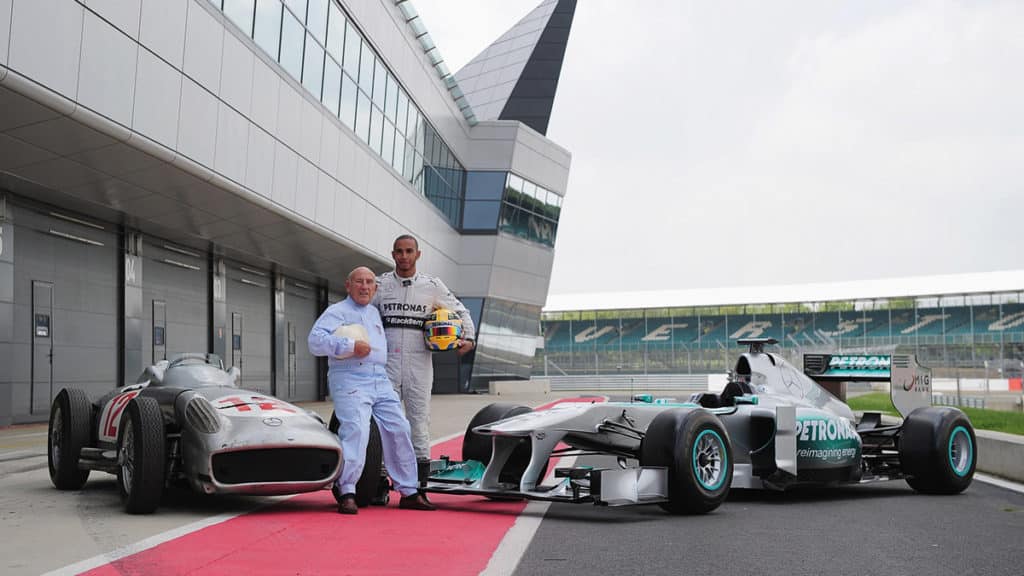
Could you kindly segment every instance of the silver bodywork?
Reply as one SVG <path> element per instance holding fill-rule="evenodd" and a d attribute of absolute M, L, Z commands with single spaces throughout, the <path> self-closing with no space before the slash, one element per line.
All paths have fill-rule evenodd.
<path fill-rule="evenodd" d="M 340 442 L 316 414 L 263 393 L 237 388 L 238 369 L 226 370 L 203 355 L 188 355 L 180 361 L 163 361 L 146 369 L 135 384 L 119 388 L 96 403 L 98 448 L 103 454 L 115 447 L 121 411 L 134 396 L 155 397 L 161 407 L 167 439 L 167 482 L 184 480 L 196 490 L 208 493 L 271 495 L 307 492 L 330 486 L 338 476 L 342 463 Z"/>
<path fill-rule="evenodd" d="M 731 487 L 781 489 L 800 483 L 856 482 L 893 479 L 900 476 L 875 474 L 864 464 L 862 439 L 857 430 L 855 415 L 847 405 L 779 356 L 754 349 L 739 356 L 731 382 L 721 394 L 695 394 L 689 402 L 654 400 L 623 402 L 565 403 L 474 428 L 475 433 L 493 436 L 493 455 L 480 478 L 460 484 L 430 483 L 430 489 L 439 492 L 483 494 L 514 494 L 532 499 L 599 502 L 608 505 L 660 502 L 667 498 L 667 470 L 636 466 L 642 437 L 656 415 L 668 409 L 706 410 L 716 415 L 728 431 L 734 465 Z M 589 477 L 601 476 L 596 484 L 566 478 L 553 488 L 539 487 L 534 479 L 539 477 L 560 442 L 582 453 L 601 453 L 619 456 L 620 470 L 595 471 Z M 498 480 L 503 466 L 525 438 L 532 445 L 531 459 L 517 488 L 504 485 Z M 912 387 L 895 384 L 910 373 L 894 372 L 894 398 Z M 914 396 L 899 399 L 902 404 L 928 403 L 928 399 L 917 389 Z M 922 370 L 908 356 L 906 370 Z M 434 465 L 434 472 L 444 473 L 444 462 Z M 721 404 L 731 390 L 727 405 Z"/>

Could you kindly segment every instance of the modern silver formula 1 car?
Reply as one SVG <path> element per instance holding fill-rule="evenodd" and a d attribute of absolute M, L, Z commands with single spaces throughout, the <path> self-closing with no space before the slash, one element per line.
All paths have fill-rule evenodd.
<path fill-rule="evenodd" d="M 609 505 L 656 503 L 670 513 L 706 513 L 718 507 L 732 488 L 783 490 L 801 484 L 862 483 L 904 478 L 918 492 L 950 494 L 962 492 L 971 482 L 976 464 L 976 437 L 967 415 L 955 408 L 931 406 L 931 374 L 910 355 L 874 356 L 806 355 L 803 373 L 778 355 L 764 350 L 774 339 L 740 340 L 751 348 L 739 358 L 722 393 L 699 393 L 682 403 L 639 395 L 631 402 L 563 403 L 542 411 L 509 404 L 493 404 L 482 409 L 469 424 L 463 444 L 462 462 L 444 458 L 433 463 L 425 491 Z M 884 425 L 880 413 L 866 413 L 860 417 L 821 384 L 860 380 L 889 380 L 893 404 L 904 417 L 900 424 Z M 584 467 L 557 468 L 552 486 L 541 486 L 551 457 L 585 454 L 617 455 L 618 466 L 607 469 Z"/>
<path fill-rule="evenodd" d="M 238 369 L 225 370 L 221 358 L 211 354 L 185 354 L 168 361 L 164 360 L 146 369 L 135 384 L 119 388 L 92 402 L 82 390 L 65 387 L 54 400 L 49 420 L 48 459 L 51 482 L 59 489 L 80 489 L 93 469 L 116 474 L 126 512 L 147 514 L 158 508 L 165 486 L 180 482 L 206 494 L 225 493 L 260 495 L 277 495 L 314 491 L 331 485 L 339 474 L 342 463 L 340 442 L 318 415 L 265 394 L 237 388 Z"/>

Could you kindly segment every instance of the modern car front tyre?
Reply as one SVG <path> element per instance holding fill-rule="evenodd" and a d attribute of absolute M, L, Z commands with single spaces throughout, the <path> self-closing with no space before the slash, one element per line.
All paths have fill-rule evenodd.
<path fill-rule="evenodd" d="M 473 432 L 474 428 L 516 416 L 532 412 L 530 407 L 510 403 L 494 403 L 484 407 L 471 419 L 463 439 L 462 450 L 462 459 L 478 461 L 486 465 L 490 462 L 493 451 L 493 437 Z M 524 438 L 514 450 L 505 464 L 499 476 L 499 482 L 506 484 L 519 484 L 526 469 L 530 463 L 532 448 L 528 438 Z M 546 469 L 541 474 L 541 480 L 546 473 Z"/>
<path fill-rule="evenodd" d="M 732 479 L 733 461 L 729 437 L 719 419 L 707 411 L 699 409 L 674 409 L 660 413 L 652 420 L 641 443 L 639 459 L 641 466 L 659 466 L 668 468 L 668 501 L 659 504 L 663 509 L 674 514 L 703 514 L 718 508 L 728 495 Z"/>

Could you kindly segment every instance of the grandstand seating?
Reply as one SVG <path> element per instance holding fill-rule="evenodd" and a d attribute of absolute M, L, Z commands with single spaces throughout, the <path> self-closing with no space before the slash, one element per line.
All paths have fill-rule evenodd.
<path fill-rule="evenodd" d="M 607 318 L 596 320 L 546 320 L 542 322 L 546 354 L 560 356 L 585 351 L 596 354 L 588 361 L 626 366 L 649 364 L 667 365 L 684 357 L 692 361 L 697 357 L 719 363 L 721 355 L 716 351 L 736 348 L 735 339 L 747 337 L 769 337 L 777 339 L 786 347 L 872 347 L 958 345 L 969 343 L 1011 343 L 1024 341 L 1024 303 L 933 308 L 856 311 L 803 312 L 786 314 L 755 314 Z M 948 356 L 972 358 L 977 356 L 959 354 L 951 351 Z"/>

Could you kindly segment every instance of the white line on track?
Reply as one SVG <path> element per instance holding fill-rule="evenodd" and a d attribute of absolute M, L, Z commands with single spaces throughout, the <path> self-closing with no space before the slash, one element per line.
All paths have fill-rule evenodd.
<path fill-rule="evenodd" d="M 142 540 L 44 574 L 43 576 L 72 576 L 116 561 L 120 559 L 155 547 L 169 541 L 279 502 L 295 496 L 295 495 L 281 497 L 272 502 L 241 511 L 223 514 L 201 520 L 163 532 Z M 510 574 L 518 563 L 537 530 L 550 503 L 546 502 L 530 502 L 519 517 L 503 539 L 484 572 L 486 574 Z M 432 441 L 432 446 L 463 436 L 465 432 L 457 432 Z M 487 572 L 493 568 L 497 570 L 502 564 L 494 560 L 501 554 L 506 565 L 501 572 Z"/>
<path fill-rule="evenodd" d="M 1024 484 L 1022 484 L 1007 480 L 979 473 L 975 473 L 974 478 L 983 482 L 1009 490 L 1024 494 Z"/>
<path fill-rule="evenodd" d="M 255 510 L 262 506 L 245 511 L 222 514 L 187 524 L 155 535 L 135 543 L 124 546 L 116 549 L 44 574 L 44 576 L 69 576 L 82 573 L 154 547 L 166 542 L 223 522 Z"/>
<path fill-rule="evenodd" d="M 44 576 L 71 576 L 114 562 L 120 559 L 146 550 L 196 531 L 215 525 L 256 510 L 288 499 L 296 495 L 290 495 L 281 497 L 272 502 L 257 506 L 250 509 L 237 512 L 227 513 L 193 522 L 152 536 L 141 541 L 118 548 L 110 552 L 101 554 L 44 574 Z M 432 446 L 464 435 L 463 431 L 432 441 Z"/>

